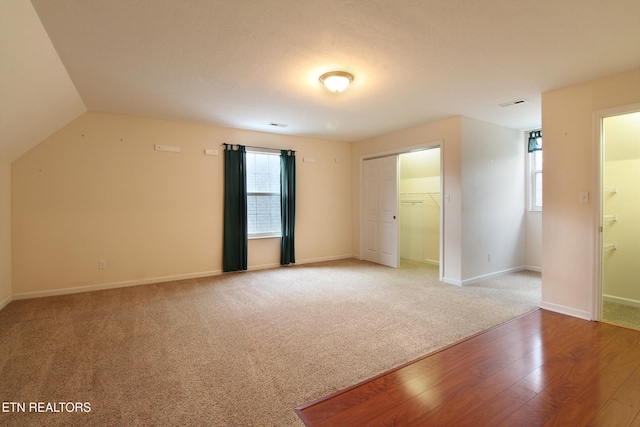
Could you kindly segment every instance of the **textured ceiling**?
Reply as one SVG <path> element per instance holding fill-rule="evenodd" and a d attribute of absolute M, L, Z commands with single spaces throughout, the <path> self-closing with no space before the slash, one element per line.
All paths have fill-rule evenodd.
<path fill-rule="evenodd" d="M 355 141 L 454 115 L 463 115 L 513 128 L 526 129 L 540 127 L 540 100 L 542 92 L 640 67 L 640 0 L 307 0 L 92 0 L 32 0 L 35 10 L 87 108 L 92 111 L 113 112 L 347 141 Z M 341 94 L 330 93 L 319 84 L 318 76 L 330 70 L 346 70 L 356 77 L 351 87 Z M 531 102 L 503 108 L 498 105 L 521 97 Z M 274 128 L 269 122 L 289 124 L 287 128 Z"/>

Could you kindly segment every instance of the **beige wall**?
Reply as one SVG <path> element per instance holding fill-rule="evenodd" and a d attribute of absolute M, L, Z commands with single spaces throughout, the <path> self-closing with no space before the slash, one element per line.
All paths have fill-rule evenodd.
<path fill-rule="evenodd" d="M 433 143 L 442 142 L 443 168 L 443 194 L 450 196 L 450 201 L 444 203 L 443 210 L 444 220 L 444 233 L 445 239 L 443 243 L 444 256 L 443 271 L 444 278 L 456 281 L 461 281 L 461 250 L 460 219 L 461 205 L 460 170 L 461 116 L 450 118 L 358 142 L 353 145 L 352 160 L 353 228 L 353 251 L 358 257 L 360 253 L 362 189 L 361 185 L 362 169 L 362 162 L 365 157 L 381 153 L 406 152 L 408 148 Z"/>
<path fill-rule="evenodd" d="M 520 131 L 464 117 L 462 123 L 462 276 L 463 282 L 504 271 L 521 268 L 525 265 L 525 226 L 526 198 L 524 157 L 525 151 Z"/>
<path fill-rule="evenodd" d="M 603 121 L 603 140 L 604 148 L 603 187 L 614 187 L 616 192 L 604 191 L 602 199 L 602 211 L 604 215 L 617 215 L 618 221 L 603 221 L 603 234 L 602 238 L 605 243 L 616 243 L 618 250 L 603 250 L 602 292 L 604 300 L 640 307 L 640 284 L 637 279 L 640 275 L 640 265 L 637 261 L 640 257 L 640 227 L 638 223 L 640 216 L 640 144 L 640 111 L 635 113 L 606 117 Z"/>
<path fill-rule="evenodd" d="M 603 211 L 604 215 L 613 214 L 618 215 L 618 222 L 603 221 L 603 239 L 605 243 L 617 243 L 617 250 L 609 250 L 603 251 L 603 274 L 602 287 L 605 300 L 631 305 L 640 306 L 640 262 L 640 223 L 640 185 L 640 158 L 605 162 L 604 179 L 605 186 L 617 187 L 618 193 L 605 193 L 603 201 Z M 640 140 L 636 139 L 636 143 L 640 150 Z"/>
<path fill-rule="evenodd" d="M 595 291 L 594 269 L 596 233 L 595 220 L 598 209 L 592 204 L 597 167 L 594 151 L 594 112 L 640 102 L 640 69 L 610 77 L 549 92 L 542 94 L 542 129 L 544 137 L 544 179 L 542 231 L 542 307 L 586 318 L 593 318 Z M 579 204 L 579 193 L 589 191 L 590 197 L 588 204 Z"/>
<path fill-rule="evenodd" d="M 0 86 L 2 90 L 2 102 L 0 102 L 0 133 L 2 140 L 0 147 L 0 160 L 11 162 L 18 158 L 28 149 L 33 147 L 87 110 L 41 22 L 31 2 L 26 0 L 0 1 L 0 47 L 2 66 L 0 66 Z"/>
<path fill-rule="evenodd" d="M 353 145 L 353 170 L 354 218 L 354 253 L 358 254 L 360 249 L 360 218 L 362 159 L 372 155 L 404 151 L 421 144 L 442 141 L 443 169 L 443 280 L 449 283 L 461 285 L 489 275 L 524 267 L 525 235 L 524 219 L 525 205 L 524 149 L 521 132 L 465 117 L 458 116 L 359 142 Z M 492 260 L 488 261 L 488 252 L 492 252 Z"/>
<path fill-rule="evenodd" d="M 12 293 L 11 249 L 11 164 L 0 160 L 0 309 L 10 301 Z"/>
<path fill-rule="evenodd" d="M 537 271 L 541 271 L 542 259 L 542 211 L 528 211 L 526 213 L 526 236 L 525 263 L 528 269 Z"/>
<path fill-rule="evenodd" d="M 296 258 L 300 262 L 351 256 L 351 189 L 348 184 L 351 176 L 351 146 L 345 143 L 111 114 L 86 113 L 68 125 L 13 163 L 13 293 L 19 297 L 29 293 L 46 294 L 95 285 L 99 288 L 220 273 L 221 267 L 223 179 L 223 156 L 204 156 L 204 148 L 219 149 L 222 142 L 292 149 L 297 151 L 297 177 Z M 279 265 L 278 239 L 250 240 L 249 268 Z M 180 153 L 154 151 L 154 144 L 182 147 Z M 102 259 L 107 260 L 107 269 L 100 270 L 97 263 Z M 315 157 L 316 163 L 302 163 L 302 157 Z M 344 159 L 342 163 L 334 162 L 337 157 Z"/>

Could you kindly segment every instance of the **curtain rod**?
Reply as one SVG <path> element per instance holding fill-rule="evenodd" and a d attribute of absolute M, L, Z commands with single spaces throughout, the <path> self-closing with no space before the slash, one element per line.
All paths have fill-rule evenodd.
<path fill-rule="evenodd" d="M 268 150 L 277 151 L 279 152 L 283 150 L 293 153 L 295 153 L 295 150 L 274 148 L 256 146 L 244 145 L 244 147 L 264 150 Z M 235 146 L 233 145 L 239 146 L 243 144 L 233 144 L 223 143 L 220 145 L 225 146 Z"/>

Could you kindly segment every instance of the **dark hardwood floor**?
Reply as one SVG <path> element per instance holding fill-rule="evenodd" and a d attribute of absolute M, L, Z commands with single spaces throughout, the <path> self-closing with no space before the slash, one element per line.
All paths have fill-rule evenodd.
<path fill-rule="evenodd" d="M 307 426 L 493 426 L 575 426 L 640 427 L 640 332 L 608 324 L 587 321 L 544 310 L 537 310 L 400 368 L 318 401 L 296 408 L 296 412 Z"/>

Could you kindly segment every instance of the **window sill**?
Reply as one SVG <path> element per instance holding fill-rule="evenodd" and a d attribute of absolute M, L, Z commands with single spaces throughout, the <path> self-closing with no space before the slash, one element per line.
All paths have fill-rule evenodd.
<path fill-rule="evenodd" d="M 278 238 L 278 239 L 282 237 L 280 234 L 276 235 L 272 234 L 264 235 L 255 234 L 257 235 L 248 235 L 248 240 L 261 239 Z"/>

